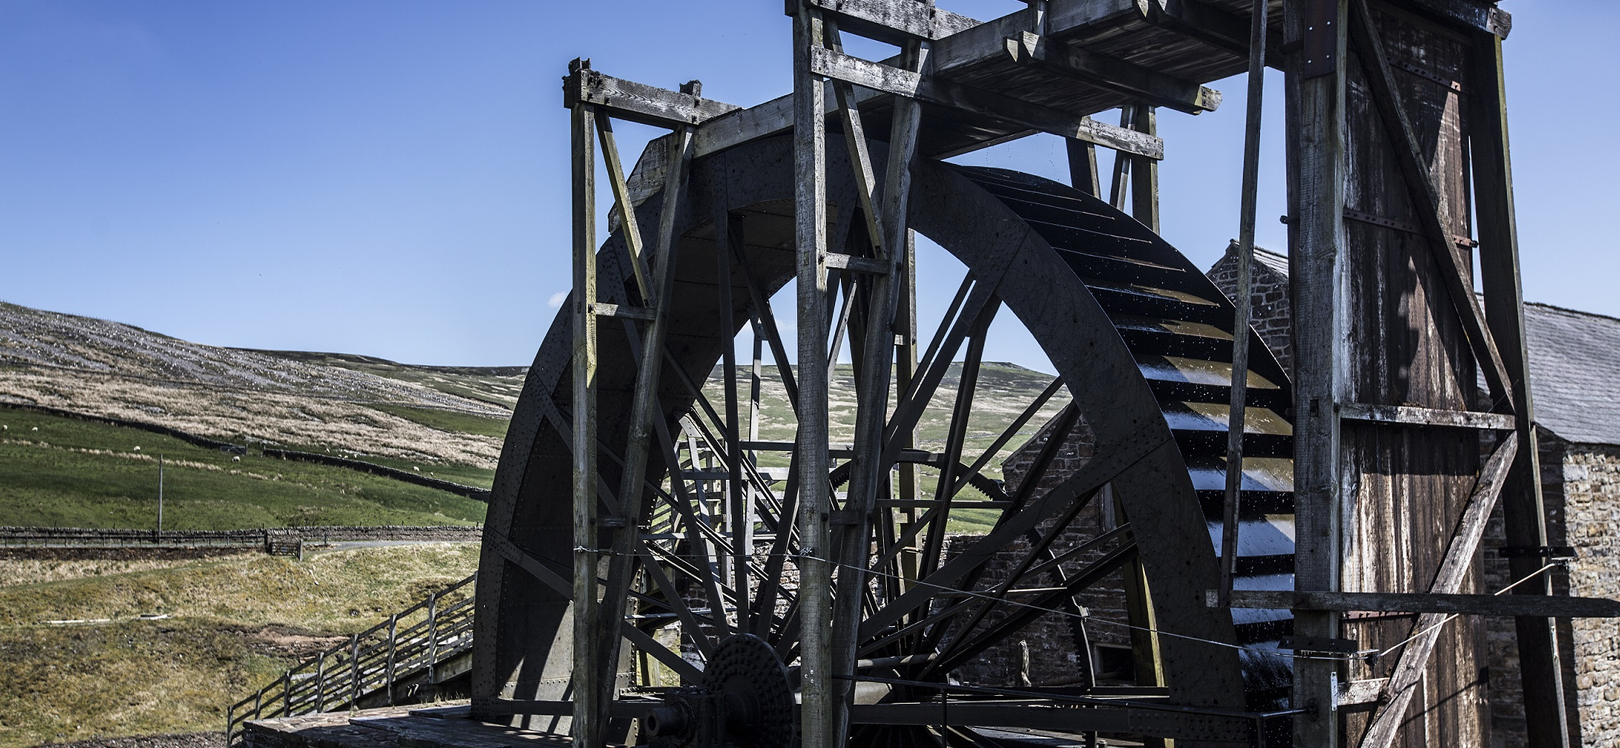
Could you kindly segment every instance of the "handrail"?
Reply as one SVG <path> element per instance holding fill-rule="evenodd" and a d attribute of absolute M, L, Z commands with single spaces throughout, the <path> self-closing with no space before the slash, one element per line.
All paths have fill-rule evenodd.
<path fill-rule="evenodd" d="M 476 573 L 390 616 L 379 624 L 350 636 L 347 642 L 330 648 L 288 669 L 279 677 L 227 709 L 227 745 L 239 744 L 239 728 L 247 721 L 352 708 L 365 696 L 388 688 L 390 704 L 393 700 L 393 688 L 401 678 L 423 670 L 431 672 L 436 665 L 470 649 L 475 600 L 471 595 L 441 608 L 439 599 L 476 584 Z M 423 611 L 423 618 L 403 626 L 401 620 Z"/>

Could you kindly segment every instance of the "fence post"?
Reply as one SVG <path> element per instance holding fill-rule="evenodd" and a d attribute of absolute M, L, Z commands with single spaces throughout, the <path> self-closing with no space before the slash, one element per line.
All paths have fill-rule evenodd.
<path fill-rule="evenodd" d="M 320 655 L 317 662 L 317 688 L 315 710 L 316 713 L 321 713 L 325 711 L 325 670 L 327 652 L 323 651 Z"/>
<path fill-rule="evenodd" d="M 428 646 L 426 669 L 427 676 L 426 681 L 428 689 L 436 696 L 435 666 L 436 666 L 438 642 L 437 629 L 437 606 L 438 592 L 430 594 L 428 605 L 428 626 L 427 630 Z"/>
<path fill-rule="evenodd" d="M 291 670 L 288 670 L 283 677 L 283 715 L 288 716 L 292 716 L 292 691 Z"/>
<path fill-rule="evenodd" d="M 360 681 L 359 658 L 359 643 L 358 634 L 351 634 L 351 682 L 348 697 L 348 703 L 351 710 L 356 708 L 361 686 Z"/>
<path fill-rule="evenodd" d="M 395 696 L 394 692 L 395 676 L 396 634 L 397 630 L 398 614 L 390 615 L 387 667 L 387 676 L 388 702 L 389 706 L 395 706 Z"/>

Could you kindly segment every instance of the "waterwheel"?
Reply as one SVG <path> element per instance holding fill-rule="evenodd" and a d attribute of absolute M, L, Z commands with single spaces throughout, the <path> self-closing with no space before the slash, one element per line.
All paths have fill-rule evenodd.
<path fill-rule="evenodd" d="M 964 276 L 937 331 L 920 336 L 916 370 L 903 373 L 887 415 L 888 486 L 881 489 L 864 559 L 868 575 L 849 686 L 852 746 L 1011 745 L 1053 734 L 1167 736 L 1191 745 L 1252 741 L 1258 728 L 1221 716 L 1275 708 L 1289 691 L 1289 661 L 1274 645 L 1291 627 L 1287 611 L 1230 611 L 1209 606 L 1205 593 L 1216 587 L 1232 340 L 1230 304 L 1193 264 L 1148 229 L 1107 204 L 1059 183 L 1013 172 L 927 162 L 914 170 L 909 226 L 947 251 Z M 780 137 L 734 148 L 694 162 L 676 221 L 673 293 L 657 420 L 630 578 L 603 595 L 628 599 L 624 620 L 599 622 L 624 638 L 616 678 L 613 739 L 658 745 L 792 745 L 800 625 L 795 582 L 801 548 L 792 527 L 798 481 L 790 441 L 748 432 L 753 377 L 711 375 L 740 335 L 786 359 L 773 298 L 794 276 L 792 146 Z M 540 732 L 567 735 L 573 646 L 570 367 L 572 325 L 563 313 L 542 342 L 512 421 L 488 513 L 480 574 L 474 680 L 474 714 Z M 1255 336 L 1248 394 L 1238 588 L 1292 588 L 1292 438 L 1287 377 Z M 1016 319 L 1038 342 L 1058 377 L 985 434 L 974 405 L 994 383 L 979 375 L 991 318 Z M 600 326 L 598 426 L 602 491 L 618 486 L 639 347 L 635 320 L 607 320 Z M 1031 640 L 1030 627 L 1062 620 L 1071 636 L 1037 638 L 1030 658 L 1070 663 L 1076 677 L 1060 682 L 986 676 L 985 656 Z M 859 251 L 864 228 L 841 147 L 828 147 L 830 237 Z M 625 303 L 635 293 L 623 237 L 615 233 L 599 250 L 603 303 Z M 834 284 L 842 289 L 829 325 L 839 332 L 866 326 L 859 261 L 851 261 Z M 1105 672 L 1086 642 L 1110 631 L 1134 644 L 1130 676 Z M 770 365 L 788 402 L 797 377 L 839 375 Z M 1000 475 L 1001 460 L 1040 429 L 1023 450 L 1022 475 Z M 840 497 L 847 465 L 835 442 L 830 483 Z M 976 535 L 952 535 L 952 520 L 970 514 L 981 523 Z M 658 226 L 660 199 L 637 209 L 640 226 Z M 943 424 L 932 438 L 918 439 L 920 422 Z M 924 288 L 917 293 L 951 295 L 953 288 Z M 1077 443 L 1090 454 L 1064 454 Z"/>

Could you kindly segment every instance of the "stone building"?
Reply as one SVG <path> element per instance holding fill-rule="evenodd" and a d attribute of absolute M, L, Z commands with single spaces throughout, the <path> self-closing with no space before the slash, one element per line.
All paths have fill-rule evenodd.
<path fill-rule="evenodd" d="M 1620 386 L 1620 319 L 1537 304 L 1524 305 L 1533 403 L 1538 433 L 1542 486 L 1547 508 L 1550 546 L 1573 546 L 1576 558 L 1552 573 L 1556 593 L 1620 599 Z M 1570 725 L 1581 746 L 1620 746 L 1620 625 L 1609 619 L 1560 620 L 1558 628 Z M 1487 621 L 1490 653 L 1489 684 L 1494 744 L 1505 747 L 1523 745 L 1524 723 L 1512 618 L 1493 618 Z M 1292 374 L 1288 257 L 1257 248 L 1251 276 L 1255 328 Z M 1483 543 L 1484 588 L 1496 591 L 1509 584 L 1507 561 L 1497 551 L 1505 544 L 1499 505 Z M 1231 246 L 1207 275 L 1230 297 L 1237 282 L 1235 247 Z"/>

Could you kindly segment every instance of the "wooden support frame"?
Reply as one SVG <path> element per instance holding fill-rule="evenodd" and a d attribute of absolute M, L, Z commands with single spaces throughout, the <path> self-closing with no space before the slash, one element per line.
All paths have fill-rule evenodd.
<path fill-rule="evenodd" d="M 1341 419 L 1419 427 L 1439 427 L 1487 430 L 1514 431 L 1518 422 L 1514 415 L 1468 411 L 1456 411 L 1406 406 L 1375 405 L 1355 403 L 1344 403 L 1339 406 Z"/>
<path fill-rule="evenodd" d="M 1452 238 L 1444 223 L 1437 191 L 1428 171 L 1415 132 L 1399 99 L 1393 73 L 1385 56 L 1382 43 L 1365 0 L 1350 0 L 1350 31 L 1367 72 L 1368 87 L 1391 138 L 1392 149 L 1402 172 L 1416 211 L 1452 306 L 1460 319 L 1494 401 L 1511 409 L 1512 403 L 1508 393 L 1508 375 L 1497 345 L 1485 320 L 1484 312 L 1469 280 L 1471 273 L 1466 259 L 1458 255 Z"/>
<path fill-rule="evenodd" d="M 1162 106 L 1190 114 L 1217 110 L 1223 98 L 1220 92 L 1201 85 L 1152 71 L 1110 56 L 1089 51 L 1028 32 L 1006 39 L 1007 55 L 1019 64 L 1037 67 L 1053 73 L 1117 91 L 1156 106 Z"/>
<path fill-rule="evenodd" d="M 574 346 L 572 360 L 573 402 L 573 539 L 575 544 L 572 595 L 574 602 L 573 688 L 581 716 L 570 724 L 574 741 L 585 746 L 599 744 L 606 722 L 597 718 L 600 713 L 596 675 L 598 584 L 597 522 L 596 377 L 596 305 L 595 166 L 593 135 L 596 111 L 588 105 L 577 105 L 572 108 L 573 224 L 573 280 Z M 582 68 L 574 67 L 575 76 Z"/>
<path fill-rule="evenodd" d="M 1348 336 L 1344 218 L 1346 194 L 1345 73 L 1342 65 L 1333 67 L 1327 75 L 1308 76 L 1303 43 L 1309 18 L 1321 14 L 1335 20 L 1326 40 L 1340 60 L 1347 45 L 1345 0 L 1285 0 L 1283 17 L 1288 131 L 1288 177 L 1291 279 L 1294 298 L 1294 337 L 1297 378 L 1295 392 L 1295 495 L 1296 517 L 1295 586 L 1299 593 L 1336 593 L 1341 585 L 1343 500 L 1341 475 L 1341 437 L 1336 403 L 1347 401 L 1349 389 L 1346 355 Z M 1340 673 L 1336 662 L 1300 659 L 1294 664 L 1293 703 L 1307 712 L 1294 720 L 1294 745 L 1335 748 L 1341 741 L 1335 685 Z M 1331 639 L 1341 636 L 1337 613 L 1332 611 L 1295 609 L 1295 635 Z M 1234 591 L 1234 606 L 1241 599 Z"/>
<path fill-rule="evenodd" d="M 1509 378 L 1521 447 L 1504 491 L 1503 510 L 1508 545 L 1545 548 L 1549 543 L 1540 476 L 1538 437 L 1534 424 L 1534 405 L 1530 387 L 1507 118 L 1502 34 L 1477 33 L 1471 46 L 1471 94 L 1467 99 L 1471 126 L 1469 145 L 1473 175 L 1481 277 L 1487 321 L 1496 337 Z M 1555 621 L 1543 616 L 1526 616 L 1515 620 L 1529 745 L 1533 748 L 1567 748 L 1571 732 L 1564 703 L 1565 684 Z M 1514 588 L 1514 595 L 1551 595 L 1550 579 L 1544 578 Z M 1510 575 L 1520 579 L 1536 568 L 1539 559 L 1509 558 Z"/>
<path fill-rule="evenodd" d="M 834 680 L 831 632 L 834 622 L 830 525 L 830 487 L 825 477 L 831 464 L 828 452 L 828 390 L 826 378 L 815 374 L 826 370 L 828 337 L 826 325 L 827 279 L 825 257 L 827 253 L 825 119 L 825 86 L 813 64 L 815 50 L 825 50 L 822 15 L 809 7 L 800 7 L 794 15 L 793 40 L 794 95 L 793 102 L 795 182 L 795 242 L 798 306 L 798 370 L 813 373 L 800 378 L 797 405 L 798 424 L 794 465 L 798 484 L 797 527 L 801 537 L 799 613 L 800 617 L 801 736 L 803 748 L 841 748 L 839 688 Z M 779 531 L 779 547 L 786 534 Z"/>
<path fill-rule="evenodd" d="M 1487 523 L 1519 447 L 1517 436 L 1511 434 L 1499 443 L 1488 461 L 1483 467 L 1430 589 L 1430 597 L 1437 597 L 1436 603 L 1444 602 L 1444 596 L 1456 595 L 1470 571 Z M 1382 692 L 1381 703 L 1360 744 L 1361 748 L 1387 748 L 1393 743 L 1396 731 L 1406 719 L 1406 713 L 1439 637 L 1444 614 L 1426 611 L 1412 626 L 1414 640 L 1402 650 L 1397 664 Z M 1501 602 L 1489 599 L 1488 604 Z"/>
<path fill-rule="evenodd" d="M 814 74 L 847 82 L 887 94 L 919 99 L 925 102 L 968 112 L 1010 123 L 1023 128 L 1080 140 L 1115 149 L 1132 155 L 1157 160 L 1164 157 L 1163 141 L 1155 137 L 1099 123 L 1089 117 L 1074 115 L 1044 106 L 949 82 L 882 63 L 868 61 L 823 48 L 812 49 L 811 63 Z"/>

